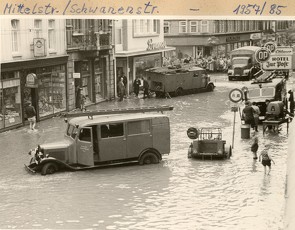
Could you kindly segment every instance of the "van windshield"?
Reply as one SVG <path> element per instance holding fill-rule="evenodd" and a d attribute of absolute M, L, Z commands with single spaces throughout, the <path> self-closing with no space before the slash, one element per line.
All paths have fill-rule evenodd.
<path fill-rule="evenodd" d="M 237 59 L 233 59 L 233 64 L 236 65 L 247 65 L 249 61 L 249 59 L 247 58 L 241 58 Z"/>
<path fill-rule="evenodd" d="M 77 133 L 77 128 L 73 125 L 69 124 L 67 130 L 66 135 L 72 137 L 74 139 L 76 137 Z"/>

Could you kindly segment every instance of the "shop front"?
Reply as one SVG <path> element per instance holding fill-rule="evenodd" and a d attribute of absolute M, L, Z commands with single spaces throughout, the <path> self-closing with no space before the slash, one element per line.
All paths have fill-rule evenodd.
<path fill-rule="evenodd" d="M 26 123 L 27 118 L 25 112 L 25 107 L 30 103 L 34 106 L 37 114 L 37 121 L 66 110 L 67 109 L 66 86 L 66 65 L 67 57 L 61 57 L 54 59 L 54 58 L 25 61 L 15 63 L 5 63 L 1 64 L 0 95 L 0 131 L 7 130 L 13 127 L 21 126 Z"/>
<path fill-rule="evenodd" d="M 133 83 L 137 76 L 142 80 L 144 76 L 144 71 L 149 68 L 158 67 L 162 66 L 163 62 L 163 57 L 166 57 L 165 53 L 173 51 L 176 49 L 173 47 L 166 47 L 166 48 L 155 50 L 148 50 L 129 53 L 122 54 L 116 53 L 116 85 L 120 78 L 126 75 L 127 79 L 127 83 L 126 87 L 127 91 L 127 95 L 133 92 Z M 141 82 L 141 87 L 143 84 Z"/>

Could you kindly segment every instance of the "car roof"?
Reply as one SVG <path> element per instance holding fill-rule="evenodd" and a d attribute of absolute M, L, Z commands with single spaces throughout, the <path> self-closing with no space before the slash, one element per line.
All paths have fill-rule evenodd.
<path fill-rule="evenodd" d="M 85 116 L 77 117 L 70 120 L 69 123 L 73 125 L 79 125 L 79 127 L 83 127 L 88 126 L 95 125 L 103 123 L 107 123 L 120 122 L 136 120 L 141 120 L 153 118 L 162 117 L 167 117 L 167 115 L 159 113 L 132 113 L 130 114 L 121 114 L 101 115 L 93 116 L 92 119 Z"/>
<path fill-rule="evenodd" d="M 196 66 L 192 66 L 188 65 L 189 66 L 182 66 L 181 68 L 163 67 L 156 67 L 145 70 L 148 72 L 163 74 L 171 74 L 180 73 L 196 71 L 205 71 L 204 69 Z"/>

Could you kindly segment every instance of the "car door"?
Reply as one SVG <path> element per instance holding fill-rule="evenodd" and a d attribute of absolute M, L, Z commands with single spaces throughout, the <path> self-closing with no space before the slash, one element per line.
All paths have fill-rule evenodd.
<path fill-rule="evenodd" d="M 99 147 L 99 161 L 108 161 L 124 159 L 126 158 L 126 138 L 124 124 L 123 122 L 119 122 L 121 123 L 116 123 L 104 124 L 100 126 L 100 137 L 98 145 Z"/>
<path fill-rule="evenodd" d="M 80 129 L 79 135 L 77 141 L 77 163 L 80 164 L 88 166 L 94 166 L 94 158 L 93 141 L 93 137 L 92 128 L 90 127 L 84 127 Z"/>

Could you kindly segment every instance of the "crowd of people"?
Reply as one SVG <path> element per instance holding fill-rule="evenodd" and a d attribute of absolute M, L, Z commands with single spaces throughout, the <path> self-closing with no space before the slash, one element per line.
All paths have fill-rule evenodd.
<path fill-rule="evenodd" d="M 199 56 L 198 58 L 194 58 L 190 56 L 186 56 L 185 58 L 178 58 L 174 56 L 170 57 L 164 57 L 163 64 L 163 66 L 181 66 L 186 64 L 190 64 L 198 66 L 205 69 L 209 72 L 227 72 L 228 68 L 230 67 L 231 63 L 230 57 L 221 56 L 217 57 L 207 56 Z"/>
<path fill-rule="evenodd" d="M 141 86 L 142 84 L 143 94 L 143 99 L 148 98 L 150 97 L 150 93 L 149 84 L 146 78 L 137 76 L 135 80 L 133 82 L 133 92 L 136 98 L 137 97 L 138 99 L 139 95 Z M 123 99 L 127 97 L 127 83 L 128 85 L 127 77 L 123 74 L 119 79 L 117 85 L 117 91 L 119 99 L 119 101 L 123 101 Z"/>

